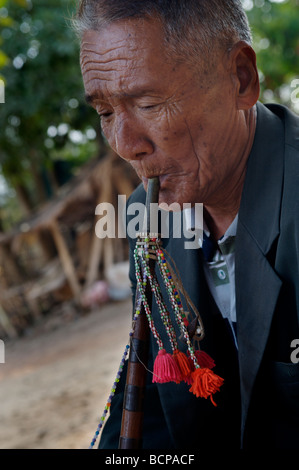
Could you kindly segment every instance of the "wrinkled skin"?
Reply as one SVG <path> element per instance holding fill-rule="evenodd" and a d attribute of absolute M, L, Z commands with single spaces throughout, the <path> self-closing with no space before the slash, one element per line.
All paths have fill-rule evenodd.
<path fill-rule="evenodd" d="M 252 144 L 255 126 L 255 111 L 253 107 L 258 98 L 258 79 L 255 64 L 255 55 L 251 48 L 244 43 L 238 42 L 230 52 L 217 52 L 217 67 L 208 73 L 202 63 L 196 68 L 167 57 L 163 44 L 163 33 L 159 22 L 132 19 L 111 24 L 100 32 L 90 30 L 84 33 L 81 45 L 81 67 L 87 99 L 101 117 L 102 129 L 112 149 L 133 166 L 146 187 L 148 178 L 158 176 L 160 180 L 159 204 L 202 202 L 210 218 L 211 227 L 216 236 L 222 235 L 238 210 L 244 178 L 247 158 Z"/>

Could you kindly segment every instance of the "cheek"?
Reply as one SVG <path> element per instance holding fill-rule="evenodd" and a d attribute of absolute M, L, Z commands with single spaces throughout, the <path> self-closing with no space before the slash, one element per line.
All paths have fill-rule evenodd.
<path fill-rule="evenodd" d="M 191 157 L 191 152 L 193 157 L 195 152 L 192 152 L 193 144 L 190 133 L 186 124 L 184 120 L 180 120 L 179 122 L 175 122 L 170 125 L 164 125 L 158 126 L 153 134 L 155 139 L 155 142 L 159 149 L 160 149 L 171 157 L 177 160 L 182 160 L 182 162 L 186 159 Z"/>
<path fill-rule="evenodd" d="M 101 120 L 101 126 L 102 132 L 105 138 L 108 142 L 112 149 L 115 150 L 115 133 L 113 132 L 113 128 L 112 123 L 102 122 Z"/>
<path fill-rule="evenodd" d="M 172 116 L 164 113 L 159 116 L 144 117 L 135 115 L 134 118 L 127 121 L 126 131 L 127 136 L 131 133 L 130 127 L 136 139 L 145 139 L 152 143 L 153 154 L 144 162 L 138 159 L 129 161 L 139 176 L 144 172 L 143 163 L 147 168 L 151 167 L 176 175 L 198 174 L 199 166 L 199 162 L 191 129 L 186 120 L 183 116 Z M 102 130 L 111 148 L 118 153 L 115 131 L 115 123 L 113 119 L 109 121 L 102 122 Z M 197 130 L 192 129 L 195 135 Z"/>

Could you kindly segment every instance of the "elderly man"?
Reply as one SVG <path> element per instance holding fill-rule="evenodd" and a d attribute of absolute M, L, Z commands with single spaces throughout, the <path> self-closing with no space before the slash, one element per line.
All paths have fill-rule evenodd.
<path fill-rule="evenodd" d="M 160 177 L 159 203 L 202 203 L 204 208 L 205 239 L 201 249 L 185 251 L 183 240 L 170 238 L 164 244 L 175 261 L 186 289 L 202 316 L 206 334 L 202 341 L 204 350 L 212 356 L 216 364 L 215 370 L 225 381 L 216 397 L 217 408 L 210 401 L 193 396 L 185 383 L 155 384 L 149 378 L 145 398 L 143 448 L 227 448 L 299 448 L 299 364 L 291 360 L 293 341 L 299 337 L 299 285 L 298 281 L 299 225 L 298 211 L 299 147 L 298 118 L 285 108 L 277 105 L 265 106 L 258 102 L 259 82 L 248 22 L 239 0 L 82 0 L 75 21 L 81 34 L 81 65 L 87 99 L 100 116 L 103 131 L 111 147 L 133 166 L 143 183 L 132 196 L 131 201 L 144 201 L 148 178 Z M 103 448 L 117 448 L 119 439 L 124 381 L 120 381 L 112 402 L 110 414 L 99 445 Z M 135 242 L 131 239 L 131 278 L 134 290 L 136 283 L 132 254 Z M 156 354 L 156 346 L 153 342 L 150 354 Z M 159 311 L 153 306 L 153 319 Z"/>

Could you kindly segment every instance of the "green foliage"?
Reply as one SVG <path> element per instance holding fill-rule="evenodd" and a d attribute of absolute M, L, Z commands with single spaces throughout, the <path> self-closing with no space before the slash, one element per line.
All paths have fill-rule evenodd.
<path fill-rule="evenodd" d="M 78 41 L 70 27 L 68 20 L 72 13 L 72 2 L 64 0 L 36 0 L 32 2 L 24 0 L 2 0 L 0 4 L 0 31 L 2 40 L 0 58 L 0 72 L 5 82 L 5 104 L 0 104 L 0 163 L 6 179 L 14 186 L 20 184 L 28 190 L 33 204 L 39 204 L 41 195 L 34 191 L 33 174 L 39 176 L 47 170 L 51 170 L 55 160 L 68 159 L 73 164 L 80 164 L 96 152 L 95 132 L 91 133 L 90 129 L 95 122 L 95 115 L 84 102 L 83 88 L 79 62 L 79 48 Z M 82 139 L 73 141 L 74 130 L 80 131 Z"/>
<path fill-rule="evenodd" d="M 261 101 L 266 102 L 276 102 L 284 104 L 288 106 L 299 114 L 299 97 L 297 100 L 295 90 L 298 85 L 299 71 L 299 0 L 291 0 L 273 1 L 267 0 L 243 0 L 251 26 L 254 42 L 254 48 L 257 53 L 257 62 L 260 73 L 261 91 Z"/>

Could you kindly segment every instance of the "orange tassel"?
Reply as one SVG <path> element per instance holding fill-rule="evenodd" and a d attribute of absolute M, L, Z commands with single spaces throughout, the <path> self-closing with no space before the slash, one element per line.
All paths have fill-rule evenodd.
<path fill-rule="evenodd" d="M 174 350 L 173 356 L 181 372 L 181 379 L 190 383 L 190 376 L 193 369 L 192 368 L 187 356 L 182 352 L 178 350 Z"/>
<path fill-rule="evenodd" d="M 177 364 L 172 355 L 166 352 L 165 349 L 160 349 L 154 363 L 153 373 L 153 377 L 152 381 L 156 383 L 164 383 L 173 381 L 179 383 L 182 379 L 181 372 Z"/>
<path fill-rule="evenodd" d="M 197 397 L 210 398 L 214 406 L 217 406 L 213 399 L 212 395 L 219 390 L 224 381 L 224 379 L 215 374 L 213 371 L 207 368 L 197 368 L 192 374 L 193 383 L 190 388 L 190 392 L 194 393 Z"/>

